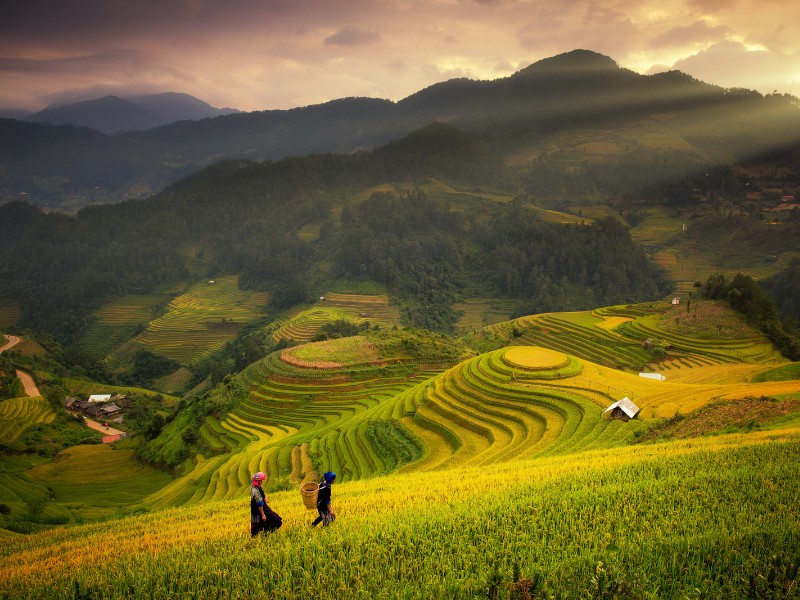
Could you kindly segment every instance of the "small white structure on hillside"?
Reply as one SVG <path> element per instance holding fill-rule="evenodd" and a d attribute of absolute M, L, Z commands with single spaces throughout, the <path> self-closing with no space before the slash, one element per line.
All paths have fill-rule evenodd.
<path fill-rule="evenodd" d="M 111 394 L 93 394 L 88 397 L 88 402 L 108 402 L 111 398 Z"/>
<path fill-rule="evenodd" d="M 635 417 L 638 413 L 640 409 L 627 396 L 609 406 L 604 412 L 605 413 L 611 412 L 611 418 L 618 418 L 624 421 L 627 421 Z"/>
<path fill-rule="evenodd" d="M 663 381 L 667 378 L 662 374 L 658 373 L 650 373 L 640 372 L 638 376 L 659 381 Z"/>

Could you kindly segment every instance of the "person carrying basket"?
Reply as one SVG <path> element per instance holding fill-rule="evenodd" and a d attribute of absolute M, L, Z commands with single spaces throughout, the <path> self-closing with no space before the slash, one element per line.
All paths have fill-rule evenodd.
<path fill-rule="evenodd" d="M 335 514 L 331 506 L 331 487 L 336 478 L 336 473 L 328 471 L 324 474 L 323 479 L 320 483 L 317 500 L 317 509 L 320 515 L 311 523 L 312 527 L 322 522 L 325 527 L 330 524 L 335 518 Z"/>

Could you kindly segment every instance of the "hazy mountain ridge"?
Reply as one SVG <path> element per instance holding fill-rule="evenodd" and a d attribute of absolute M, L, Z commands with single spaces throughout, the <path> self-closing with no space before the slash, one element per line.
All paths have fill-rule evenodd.
<path fill-rule="evenodd" d="M 53 131 L 63 144 L 54 148 L 46 130 L 22 129 L 14 122 L 0 121 L 0 133 L 5 139 L 11 129 L 21 145 L 0 150 L 0 164 L 6 167 L 0 181 L 0 200 L 15 198 L 22 192 L 39 203 L 64 208 L 64 197 L 72 196 L 67 207 L 99 201 L 105 202 L 149 194 L 201 167 L 226 158 L 266 160 L 324 152 L 348 153 L 381 146 L 435 120 L 452 123 L 467 133 L 480 135 L 505 156 L 518 155 L 529 161 L 555 145 L 563 148 L 565 134 L 569 145 L 578 146 L 606 136 L 608 128 L 636 133 L 642 122 L 655 122 L 676 139 L 663 150 L 696 156 L 699 161 L 730 163 L 800 142 L 800 109 L 787 98 L 725 90 L 678 73 L 644 76 L 620 68 L 610 58 L 588 51 L 575 51 L 538 62 L 509 77 L 492 81 L 452 80 L 430 86 L 398 102 L 366 98 L 347 98 L 303 108 L 234 114 L 196 121 L 181 121 L 150 130 L 122 133 L 90 143 L 68 140 L 76 131 Z"/>
<path fill-rule="evenodd" d="M 169 92 L 125 97 L 111 96 L 71 103 L 52 105 L 41 111 L 25 116 L 23 120 L 31 122 L 92 128 L 107 134 L 112 134 L 124 131 L 146 130 L 182 120 L 197 120 L 239 112 L 235 109 L 226 108 L 218 109 L 188 94 Z"/>

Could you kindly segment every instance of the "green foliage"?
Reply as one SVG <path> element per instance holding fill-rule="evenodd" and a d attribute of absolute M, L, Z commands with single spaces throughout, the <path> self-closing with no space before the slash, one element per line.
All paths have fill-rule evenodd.
<path fill-rule="evenodd" d="M 760 286 L 764 289 L 774 302 L 781 318 L 793 318 L 796 322 L 800 321 L 800 259 L 794 259 L 780 272 L 772 277 L 760 282 Z"/>
<path fill-rule="evenodd" d="M 537 221 L 533 212 L 518 202 L 512 206 L 472 197 L 468 211 L 418 192 L 376 193 L 359 205 L 344 200 L 355 190 L 385 182 L 384 162 L 396 165 L 397 153 L 409 153 L 421 147 L 454 165 L 434 168 L 475 174 L 477 156 L 469 148 L 464 155 L 441 150 L 449 144 L 461 149 L 467 141 L 444 126 L 437 126 L 383 153 L 285 159 L 276 163 L 223 162 L 185 179 L 150 199 L 82 209 L 77 217 L 38 213 L 14 202 L 0 207 L 0 222 L 22 212 L 0 247 L 0 294 L 16 300 L 22 308 L 21 324 L 50 332 L 62 342 L 79 341 L 92 322 L 92 312 L 115 295 L 152 292 L 160 284 L 187 280 L 198 255 L 209 274 L 241 273 L 239 284 L 244 288 L 270 291 L 272 306 L 283 309 L 312 298 L 320 280 L 373 280 L 386 287 L 402 308 L 404 323 L 452 333 L 459 315 L 450 306 L 470 287 L 480 287 L 490 294 L 519 298 L 547 310 L 563 305 L 566 295 L 577 308 L 657 297 L 667 290 L 666 281 L 621 225 L 608 222 L 598 227 L 569 227 Z M 326 216 L 343 204 L 341 224 L 336 234 L 302 242 L 295 233 L 306 224 L 324 222 L 321 230 L 333 232 L 336 224 Z M 418 174 L 416 153 L 401 172 Z M 141 359 L 143 372 L 160 369 Z M 91 356 L 74 361 L 89 365 Z"/>
<path fill-rule="evenodd" d="M 800 337 L 796 330 L 786 330 L 778 318 L 774 304 L 766 294 L 762 291 L 751 277 L 739 273 L 728 282 L 724 275 L 717 273 L 710 276 L 703 287 L 703 291 L 708 298 L 725 298 L 734 309 L 743 314 L 748 321 L 764 333 L 786 357 L 792 360 L 800 360 Z"/>
<path fill-rule="evenodd" d="M 343 319 L 339 319 L 332 322 L 326 323 L 322 325 L 320 333 L 315 336 L 311 341 L 320 341 L 345 337 L 350 337 L 358 335 L 369 329 L 370 325 L 366 322 L 359 324 Z"/>
<path fill-rule="evenodd" d="M 165 357 L 154 354 L 144 349 L 139 349 L 134 356 L 133 365 L 133 371 L 131 375 L 124 378 L 127 385 L 140 386 L 146 387 L 151 386 L 153 380 L 173 372 L 180 367 L 180 363 Z"/>
<path fill-rule="evenodd" d="M 453 362 L 464 357 L 466 353 L 466 347 L 460 342 L 442 334 L 420 329 L 404 328 L 391 330 L 371 331 L 366 333 L 367 339 L 377 347 L 381 358 L 403 358 L 420 361 L 439 362 Z"/>
<path fill-rule="evenodd" d="M 16 376 L 16 370 L 12 360 L 6 352 L 0 355 L 0 400 L 19 397 L 24 395 L 24 389 L 22 384 Z M 0 343 L 4 343 L 6 339 L 0 336 Z"/>

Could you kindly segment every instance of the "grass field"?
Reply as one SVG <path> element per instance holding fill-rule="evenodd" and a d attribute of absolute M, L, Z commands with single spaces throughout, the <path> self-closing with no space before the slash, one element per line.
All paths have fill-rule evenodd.
<path fill-rule="evenodd" d="M 800 459 L 800 431 L 796 428 L 608 450 L 588 451 L 530 461 L 515 461 L 487 469 L 479 466 L 335 484 L 333 498 L 338 520 L 322 531 L 308 528 L 313 514 L 305 509 L 296 490 L 270 494 L 270 505 L 285 518 L 283 528 L 263 539 L 249 540 L 246 486 L 233 499 L 21 537 L 6 537 L 0 555 L 0 592 L 4 597 L 37 598 L 296 597 L 379 598 L 517 598 L 538 597 L 581 598 L 682 598 L 795 597 L 800 529 L 797 481 L 790 466 Z"/>
<path fill-rule="evenodd" d="M 70 513 L 78 514 L 81 518 L 90 519 L 112 514 L 121 506 L 135 504 L 145 496 L 167 485 L 172 479 L 170 475 L 139 463 L 133 459 L 133 450 L 115 449 L 108 445 L 86 445 L 73 447 L 60 453 L 56 460 L 33 467 L 25 474 L 33 481 L 47 486 L 51 493 L 51 499 Z"/>

